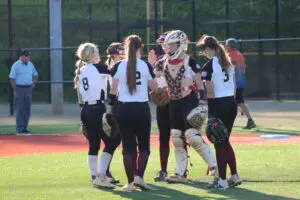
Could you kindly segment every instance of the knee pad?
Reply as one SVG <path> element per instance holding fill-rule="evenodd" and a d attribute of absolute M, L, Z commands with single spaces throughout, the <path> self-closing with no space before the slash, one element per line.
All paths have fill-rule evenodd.
<path fill-rule="evenodd" d="M 209 146 L 205 143 L 200 134 L 196 129 L 190 128 L 192 129 L 187 129 L 185 132 L 185 136 L 189 143 L 192 147 L 203 159 L 208 165 L 209 167 L 213 167 L 217 165 L 216 162 L 216 160 Z"/>
<path fill-rule="evenodd" d="M 172 128 L 171 133 L 173 144 L 175 148 L 176 167 L 176 174 L 183 176 L 186 171 L 188 162 L 187 157 L 187 152 L 185 148 L 184 147 L 184 143 L 181 130 L 173 129 Z"/>
<path fill-rule="evenodd" d="M 177 129 L 172 129 L 171 131 L 172 141 L 175 148 L 178 147 L 184 147 L 184 142 L 182 136 L 182 131 Z"/>
<path fill-rule="evenodd" d="M 199 106 L 193 109 L 187 116 L 187 122 L 194 128 L 198 130 L 200 130 L 206 119 L 207 119 L 208 111 L 207 107 L 204 105 L 199 105 Z"/>

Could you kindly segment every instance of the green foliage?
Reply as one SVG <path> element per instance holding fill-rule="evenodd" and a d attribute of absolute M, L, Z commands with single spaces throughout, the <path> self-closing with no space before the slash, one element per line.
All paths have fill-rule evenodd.
<path fill-rule="evenodd" d="M 63 0 L 62 12 L 63 46 L 72 46 L 76 47 L 80 43 L 91 40 L 100 45 L 107 45 L 116 40 L 117 35 L 116 28 L 116 1 L 112 0 Z M 274 1 L 256 0 L 228 0 L 229 12 L 228 19 L 232 21 L 229 25 L 229 36 L 241 39 L 260 38 L 273 38 L 275 34 L 274 22 L 275 18 L 275 8 Z M 12 24 L 13 30 L 13 48 L 49 47 L 48 28 L 48 0 L 13 0 L 12 14 L 13 14 Z M 222 41 L 227 37 L 226 30 L 226 5 L 224 0 L 196 0 L 196 39 L 203 33 L 214 35 Z M 120 33 L 122 38 L 129 34 L 139 34 L 145 42 L 146 40 L 146 29 L 147 23 L 146 0 L 120 0 Z M 163 9 L 164 23 L 164 30 L 173 29 L 182 29 L 189 35 L 192 41 L 193 30 L 192 17 L 192 1 L 188 0 L 176 1 L 165 0 Z M 293 0 L 280 1 L 280 35 L 283 37 L 298 37 L 300 30 L 300 24 L 292 20 L 299 17 L 300 7 L 300 2 Z M 40 80 L 49 80 L 49 56 L 48 51 L 34 51 L 32 57 L 33 61 L 37 68 L 40 74 Z M 74 55 L 75 49 L 63 51 L 63 71 L 65 80 L 71 80 L 73 76 L 75 59 Z M 7 58 L 10 52 L 1 52 L 0 57 L 0 81 L 6 81 L 9 67 L 6 66 Z M 7 27 L 8 18 L 7 7 L 3 2 L 0 6 L 0 27 Z M 8 33 L 6 28 L 0 32 L 0 49 L 8 49 Z M 1 94 L 0 101 L 7 99 L 8 89 L 1 86 Z M 242 50 L 244 51 L 258 51 L 258 44 L 252 44 Z M 151 42 L 155 41 L 154 25 L 152 22 Z M 266 43 L 265 45 L 270 49 L 274 50 L 274 43 Z M 289 47 L 298 49 L 299 43 L 295 42 Z M 49 87 L 45 85 L 41 87 L 41 91 L 46 91 Z M 72 96 L 73 90 L 67 90 L 67 96 Z M 104 55 L 106 48 L 100 48 L 100 53 Z M 14 59 L 17 59 L 17 53 L 13 52 Z M 91 17 L 89 14 L 89 5 L 91 5 Z M 154 6 L 151 12 L 154 18 Z M 89 22 L 89 16 L 92 20 L 92 23 Z M 273 67 L 271 62 L 269 67 Z"/>

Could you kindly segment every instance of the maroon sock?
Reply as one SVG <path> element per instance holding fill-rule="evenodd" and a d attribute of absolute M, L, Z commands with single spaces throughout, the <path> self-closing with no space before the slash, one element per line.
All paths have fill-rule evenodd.
<path fill-rule="evenodd" d="M 161 169 L 163 172 L 167 172 L 167 168 L 169 153 L 170 149 L 168 144 L 161 144 L 160 147 L 159 152 L 160 150 L 160 159 Z"/>
<path fill-rule="evenodd" d="M 138 163 L 137 170 L 137 175 L 141 177 L 142 179 L 144 175 L 144 174 L 147 164 L 149 156 L 149 151 L 143 151 L 141 152 L 138 153 L 137 165 Z"/>
<path fill-rule="evenodd" d="M 134 181 L 134 168 L 135 170 L 134 163 L 134 156 L 130 154 L 124 154 L 123 157 L 123 161 L 126 173 L 128 179 L 128 183 L 130 183 Z"/>
<path fill-rule="evenodd" d="M 227 162 L 229 166 L 231 171 L 231 175 L 233 175 L 237 173 L 236 160 L 234 151 L 230 143 L 228 141 L 227 147 L 226 145 L 227 155 Z"/>
<path fill-rule="evenodd" d="M 218 169 L 219 175 L 220 178 L 225 179 L 226 179 L 226 175 L 227 159 L 227 153 L 225 147 L 221 146 L 223 147 L 216 147 L 216 157 Z"/>
<path fill-rule="evenodd" d="M 134 175 L 138 174 L 137 173 L 137 162 L 138 156 L 136 152 L 133 156 L 134 166 L 134 170 L 133 168 L 134 172 Z"/>

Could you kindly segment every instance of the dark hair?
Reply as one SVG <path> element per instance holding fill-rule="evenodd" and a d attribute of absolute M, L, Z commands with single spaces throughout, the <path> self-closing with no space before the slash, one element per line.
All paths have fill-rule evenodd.
<path fill-rule="evenodd" d="M 136 35 L 129 35 L 125 40 L 125 54 L 127 61 L 127 70 L 126 68 L 127 83 L 128 89 L 130 94 L 133 94 L 136 90 L 136 53 L 138 49 L 142 48 L 142 42 L 140 37 Z"/>
<path fill-rule="evenodd" d="M 123 43 L 115 42 L 110 44 L 106 51 L 107 55 L 107 60 L 105 62 L 106 65 L 111 66 L 113 64 L 113 60 L 115 55 L 124 55 L 124 45 Z"/>
<path fill-rule="evenodd" d="M 227 70 L 230 65 L 231 65 L 230 58 L 226 52 L 224 47 L 214 36 L 204 35 L 199 39 L 199 40 L 196 45 L 200 47 L 200 51 L 204 51 L 206 49 L 204 48 L 209 48 L 215 51 L 216 55 L 219 59 L 219 63 L 221 66 L 223 68 Z"/>

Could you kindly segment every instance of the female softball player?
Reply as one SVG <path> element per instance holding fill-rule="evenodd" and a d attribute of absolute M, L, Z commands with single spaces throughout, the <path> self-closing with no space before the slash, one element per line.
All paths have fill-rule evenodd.
<path fill-rule="evenodd" d="M 124 59 L 124 53 L 125 55 L 124 46 L 122 43 L 116 42 L 114 42 L 110 44 L 106 51 L 107 55 L 107 59 L 105 63 L 109 68 L 110 69 L 112 69 L 115 64 L 120 61 Z"/>
<path fill-rule="evenodd" d="M 89 142 L 88 165 L 93 185 L 102 187 L 111 188 L 115 187 L 107 180 L 106 173 L 113 154 L 119 143 L 116 143 L 104 134 L 102 127 L 102 116 L 105 111 L 104 98 L 105 100 L 105 79 L 102 78 L 95 64 L 100 62 L 99 52 L 97 46 L 91 43 L 84 43 L 79 46 L 76 53 L 79 59 L 76 64 L 77 68 L 75 72 L 75 88 L 78 88 L 79 95 L 82 99 L 81 120 L 85 128 L 86 136 Z M 105 147 L 101 155 L 99 165 L 99 173 L 97 172 L 98 152 L 100 148 L 100 141 L 103 140 Z"/>
<path fill-rule="evenodd" d="M 185 33 L 179 29 L 168 33 L 165 39 L 165 43 L 167 46 L 167 58 L 164 63 L 163 68 L 163 72 L 169 89 L 170 103 L 171 136 L 175 148 L 176 166 L 176 173 L 166 178 L 166 181 L 171 182 L 187 182 L 186 174 L 188 161 L 187 158 L 186 142 L 188 142 L 205 161 L 208 165 L 210 170 L 210 174 L 214 176 L 216 169 L 216 162 L 214 156 L 211 151 L 209 146 L 205 144 L 199 132 L 199 127 L 193 127 L 188 119 L 188 115 L 200 104 L 197 98 L 198 90 L 203 94 L 203 85 L 200 73 L 200 66 L 196 64 L 195 60 L 189 57 L 186 53 L 188 45 L 188 39 Z"/>
<path fill-rule="evenodd" d="M 122 188 L 126 191 L 131 191 L 136 190 L 136 186 L 149 191 L 150 188 L 144 181 L 143 177 L 147 164 L 150 151 L 150 141 L 151 119 L 150 109 L 148 103 L 148 86 L 153 90 L 157 90 L 157 83 L 153 80 L 154 76 L 152 71 L 152 67 L 141 59 L 141 51 L 143 46 L 140 37 L 136 35 L 130 35 L 125 40 L 125 59 L 114 66 L 112 73 L 112 87 L 109 105 L 110 103 L 110 112 L 117 101 L 117 121 L 119 125 L 123 148 L 123 160 L 128 181 L 128 184 Z M 137 153 L 137 146 L 138 148 L 138 156 Z"/>
<path fill-rule="evenodd" d="M 206 35 L 205 35 L 198 41 L 197 45 L 201 48 L 204 55 L 210 59 L 203 67 L 201 75 L 206 84 L 207 91 L 208 115 L 209 118 L 206 131 L 209 139 L 215 145 L 219 178 L 208 188 L 226 189 L 231 185 L 237 185 L 241 183 L 238 174 L 237 176 L 236 161 L 234 151 L 230 143 L 229 138 L 237 113 L 237 105 L 234 98 L 235 92 L 235 85 L 234 70 L 231 64 L 229 56 L 226 53 L 224 48 L 215 37 Z M 226 176 L 226 169 L 228 163 L 231 171 L 231 176 L 227 182 Z"/>
<path fill-rule="evenodd" d="M 166 104 L 161 106 L 157 106 L 156 109 L 156 116 L 157 124 L 159 131 L 159 142 L 160 146 L 159 147 L 160 163 L 161 169 L 158 174 L 154 179 L 156 182 L 159 181 L 164 181 L 165 179 L 168 175 L 167 171 L 167 167 L 169 155 L 170 148 L 169 144 L 170 140 L 170 122 L 169 109 L 169 105 L 168 103 Z M 148 55 L 148 59 L 149 63 L 153 66 L 157 81 L 162 83 L 158 86 L 163 88 L 168 86 L 167 85 L 164 76 L 162 76 L 161 71 L 163 71 L 163 64 L 166 58 L 166 55 L 164 54 L 158 57 L 158 58 L 153 50 L 151 50 Z M 166 46 L 164 43 L 165 38 L 169 32 L 165 32 L 155 41 L 160 44 L 163 51 L 165 54 Z"/>

